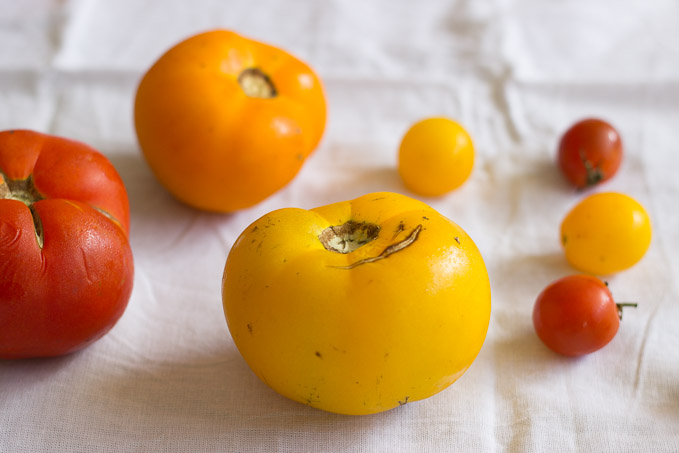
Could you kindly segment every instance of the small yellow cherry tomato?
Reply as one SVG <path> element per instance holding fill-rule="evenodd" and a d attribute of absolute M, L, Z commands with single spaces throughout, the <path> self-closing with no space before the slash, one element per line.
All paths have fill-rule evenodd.
<path fill-rule="evenodd" d="M 344 414 L 369 414 L 383 411 L 432 396 L 448 387 L 466 371 L 481 349 L 489 325 L 491 298 L 488 274 L 481 255 L 471 238 L 457 225 L 422 202 L 395 193 L 376 193 L 310 210 L 287 208 L 271 212 L 250 225 L 235 242 L 226 261 L 222 286 L 223 303 L 228 326 L 236 346 L 255 374 L 275 391 L 291 399 L 319 409 Z"/>
<path fill-rule="evenodd" d="M 471 138 L 465 129 L 456 122 L 444 117 L 435 117 L 422 120 L 414 124 L 404 136 L 400 145 L 398 167 L 400 175 L 407 188 L 419 195 L 426 196 L 438 196 L 443 195 L 459 187 L 467 180 L 471 173 L 474 161 L 474 148 Z"/>
<path fill-rule="evenodd" d="M 567 260 L 575 269 L 592 274 L 603 275 L 615 273 L 631 267 L 643 257 L 649 247 L 651 239 L 651 226 L 649 217 L 642 205 L 632 198 L 624 194 L 611 192 L 591 195 L 584 199 L 570 211 L 561 224 L 561 241 Z"/>

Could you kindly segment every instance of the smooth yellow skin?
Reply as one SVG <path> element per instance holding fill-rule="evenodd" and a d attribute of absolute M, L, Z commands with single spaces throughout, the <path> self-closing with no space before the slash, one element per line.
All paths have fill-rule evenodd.
<path fill-rule="evenodd" d="M 568 262 L 576 269 L 583 272 L 599 275 L 609 275 L 630 268 L 643 257 L 650 245 L 652 232 L 649 216 L 642 205 L 632 198 L 624 194 L 611 192 L 592 195 L 584 199 L 570 211 L 561 224 L 561 241 Z"/>
<path fill-rule="evenodd" d="M 470 237 L 458 226 L 422 202 L 395 193 L 372 193 L 356 199 L 309 210 L 289 208 L 271 212 L 253 223 L 239 237 L 228 256 L 223 277 L 223 303 L 229 329 L 236 345 L 255 374 L 278 393 L 312 407 L 343 414 L 371 414 L 429 397 L 449 386 L 467 370 L 481 349 L 489 325 L 491 295 L 488 275 L 481 255 Z M 318 237 L 327 227 L 345 224 L 349 220 L 378 224 L 381 228 L 376 239 L 347 254 L 326 250 Z M 406 240 L 419 225 L 422 229 L 410 245 L 384 258 L 347 268 L 360 260 L 378 256 L 389 246 Z"/>
<path fill-rule="evenodd" d="M 398 167 L 400 175 L 406 186 L 415 193 L 424 196 L 438 196 L 443 195 L 461 186 L 470 176 L 474 162 L 474 148 L 471 138 L 465 129 L 456 122 L 444 117 L 436 117 L 426 119 L 416 123 L 411 127 L 403 138 L 400 146 Z"/>

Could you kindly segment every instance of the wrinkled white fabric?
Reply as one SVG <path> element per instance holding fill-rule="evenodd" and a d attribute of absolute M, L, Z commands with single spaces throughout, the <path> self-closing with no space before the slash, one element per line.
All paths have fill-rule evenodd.
<path fill-rule="evenodd" d="M 142 1 L 138 0 L 0 0 L 0 129 L 28 128 L 81 140 L 103 151 L 116 166 L 128 189 L 131 206 L 131 239 L 136 267 L 134 289 L 127 311 L 111 332 L 86 350 L 60 359 L 0 362 L 0 452 L 92 451 L 111 452 L 140 451 L 366 451 L 403 452 L 426 451 L 618 451 L 679 452 L 679 218 L 679 144 L 679 4 L 675 0 L 565 1 L 514 0 L 458 1 L 240 0 Z M 220 292 L 222 270 L 228 252 L 240 232 L 259 216 L 280 207 L 310 208 L 384 189 L 416 196 L 405 189 L 396 172 L 396 153 L 401 136 L 415 120 L 441 114 L 462 122 L 475 141 L 477 161 L 470 180 L 454 193 L 425 201 L 463 227 L 476 242 L 486 261 L 494 294 L 488 337 L 475 363 L 459 381 L 435 397 L 374 416 L 350 417 L 326 413 L 281 398 L 253 376 L 232 342 L 223 315 Z M 324 81 L 329 103 L 329 121 L 322 144 L 290 185 L 255 207 L 230 215 L 205 214 L 178 203 L 157 183 L 139 152 L 132 121 L 133 94 L 144 71 L 169 47 L 192 34 L 222 27 L 284 48 L 312 64 Z M 622 191 L 646 206 L 653 222 L 654 238 L 646 257 L 636 266 L 608 279 L 616 299 L 638 301 L 639 309 L 628 311 L 616 338 L 601 351 L 576 360 L 559 357 L 542 345 L 532 330 L 531 313 L 536 294 L 552 280 L 573 272 L 560 251 L 558 230 L 561 219 L 585 194 L 573 191 L 562 179 L 554 163 L 558 137 L 570 124 L 586 116 L 603 117 L 615 125 L 623 136 L 626 154 L 618 176 L 595 191 Z"/>

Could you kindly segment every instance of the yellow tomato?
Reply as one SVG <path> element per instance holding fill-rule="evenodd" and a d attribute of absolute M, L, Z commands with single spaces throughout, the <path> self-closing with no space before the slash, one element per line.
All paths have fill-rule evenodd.
<path fill-rule="evenodd" d="M 414 192 L 423 196 L 439 196 L 447 193 L 459 187 L 467 180 L 471 173 L 474 161 L 474 149 L 472 141 L 466 130 L 459 124 L 449 119 L 440 117 L 426 119 L 414 124 L 403 138 L 400 146 L 398 168 L 402 179 L 407 187 Z"/>
<path fill-rule="evenodd" d="M 309 210 L 289 208 L 274 211 L 257 220 L 242 233 L 230 251 L 225 267 L 222 285 L 225 315 L 233 340 L 246 361 L 257 376 L 281 395 L 313 407 L 342 414 L 366 414 L 379 412 L 431 396 L 449 386 L 467 370 L 477 355 L 484 341 L 490 317 L 490 289 L 488 275 L 481 255 L 471 238 L 458 226 L 422 202 L 395 193 L 373 193 L 356 199 Z"/>
<path fill-rule="evenodd" d="M 599 193 L 587 197 L 572 209 L 561 224 L 561 241 L 567 259 L 572 266 L 581 271 L 601 275 L 611 274 L 631 267 L 643 257 L 649 247 L 651 239 L 651 226 L 649 217 L 642 205 L 629 196 L 619 193 Z"/>

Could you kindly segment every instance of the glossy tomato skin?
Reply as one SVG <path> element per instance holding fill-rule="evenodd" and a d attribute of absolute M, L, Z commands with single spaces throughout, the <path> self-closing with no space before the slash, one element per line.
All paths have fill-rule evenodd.
<path fill-rule="evenodd" d="M 170 49 L 145 74 L 137 90 L 135 102 L 135 125 L 139 144 L 148 163 L 159 181 L 178 199 L 199 209 L 222 212 L 230 212 L 250 207 L 271 195 L 290 182 L 301 168 L 306 158 L 315 150 L 323 134 L 326 120 L 326 99 L 320 79 L 309 66 L 281 49 L 246 38 L 227 30 L 215 30 L 191 37 Z M 264 84 L 270 90 L 251 89 Z"/>
<path fill-rule="evenodd" d="M 561 138 L 558 149 L 558 164 L 563 174 L 571 184 L 580 189 L 596 185 L 610 179 L 618 172 L 623 156 L 623 145 L 619 134 L 615 128 L 607 122 L 600 119 L 591 118 L 579 121 L 569 128 Z"/>
<path fill-rule="evenodd" d="M 619 329 L 619 318 L 618 309 L 608 288 L 602 281 L 595 277 L 587 275 L 572 275 L 557 280 L 544 289 L 536 299 L 533 312 L 533 322 L 536 333 L 545 345 L 557 353 L 568 356 L 578 356 L 590 353 L 602 348 L 613 339 Z"/>
<path fill-rule="evenodd" d="M 23 130 L 0 132 L 0 269 L 0 358 L 9 359 L 63 355 L 83 348 L 97 340 L 112 328 L 126 308 L 133 284 L 133 259 L 128 239 L 129 211 L 127 195 L 121 179 L 108 160 L 89 146 L 71 140 Z M 33 185 L 29 199 L 18 195 L 26 184 Z"/>
<path fill-rule="evenodd" d="M 399 173 L 406 186 L 415 193 L 424 196 L 441 196 L 461 186 L 470 176 L 474 162 L 474 148 L 472 140 L 467 131 L 458 123 L 448 118 L 442 117 L 432 117 L 419 121 L 411 126 L 403 138 L 399 147 L 398 164 Z"/>
<path fill-rule="evenodd" d="M 630 268 L 642 259 L 650 246 L 652 235 L 652 228 L 649 215 L 639 202 L 626 194 L 611 192 L 602 192 L 586 196 L 566 215 L 560 226 L 561 244 L 568 262 L 576 269 L 582 272 L 598 275 L 609 275 Z"/>
<path fill-rule="evenodd" d="M 450 386 L 468 369 L 481 349 L 488 327 L 491 306 L 489 278 L 482 257 L 471 238 L 457 225 L 422 202 L 395 193 L 375 193 L 310 210 L 288 208 L 271 212 L 253 223 L 243 232 L 230 251 L 225 267 L 222 287 L 224 308 L 229 329 L 237 347 L 255 374 L 278 393 L 306 405 L 331 412 L 354 415 L 376 413 L 429 397 Z M 322 242 L 326 233 L 341 230 L 352 224 L 358 231 L 355 249 L 344 254 L 328 248 Z M 333 243 L 339 248 L 352 241 L 337 240 Z"/>

